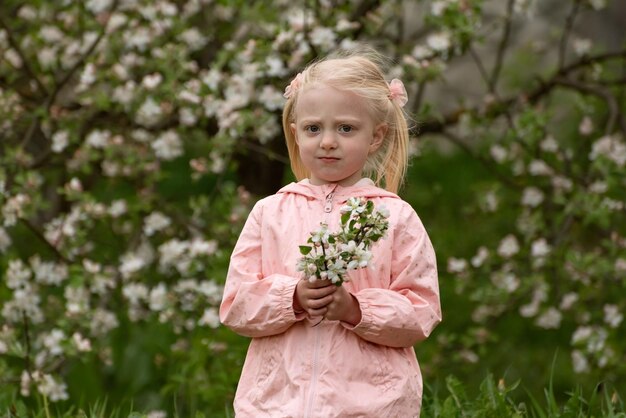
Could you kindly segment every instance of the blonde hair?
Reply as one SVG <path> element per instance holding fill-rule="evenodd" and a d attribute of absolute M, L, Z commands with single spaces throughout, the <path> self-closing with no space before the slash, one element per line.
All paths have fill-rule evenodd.
<path fill-rule="evenodd" d="M 404 179 L 408 163 L 408 146 L 409 136 L 406 116 L 401 106 L 390 98 L 390 90 L 383 73 L 383 58 L 374 51 L 356 51 L 354 52 L 338 52 L 308 65 L 301 73 L 298 86 L 290 95 L 283 110 L 282 122 L 292 170 L 297 179 L 301 180 L 310 176 L 300 157 L 299 148 L 295 137 L 290 128 L 290 124 L 295 122 L 295 109 L 299 94 L 306 86 L 315 83 L 322 83 L 341 90 L 353 92 L 365 100 L 376 125 L 385 122 L 388 128 L 382 143 L 376 152 L 370 155 L 364 169 L 365 175 L 372 177 L 376 185 L 392 192 L 397 193 Z"/>

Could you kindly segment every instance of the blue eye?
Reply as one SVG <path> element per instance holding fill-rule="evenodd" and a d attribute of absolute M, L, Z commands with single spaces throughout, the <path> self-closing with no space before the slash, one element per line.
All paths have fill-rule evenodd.
<path fill-rule="evenodd" d="M 339 131 L 343 133 L 350 133 L 353 129 L 353 127 L 349 125 L 342 125 L 339 127 Z"/>

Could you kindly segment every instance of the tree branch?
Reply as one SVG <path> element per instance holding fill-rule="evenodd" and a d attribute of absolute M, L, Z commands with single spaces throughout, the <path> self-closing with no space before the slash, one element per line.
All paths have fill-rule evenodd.
<path fill-rule="evenodd" d="M 617 122 L 619 121 L 622 131 L 626 132 L 626 120 L 620 110 L 619 104 L 616 98 L 605 88 L 595 85 L 581 83 L 571 79 L 562 77 L 558 77 L 554 79 L 555 85 L 570 88 L 585 94 L 591 94 L 599 97 L 605 100 L 609 109 L 609 118 L 605 130 L 605 134 L 610 134 L 614 129 Z"/>
<path fill-rule="evenodd" d="M 494 116 L 504 115 L 513 104 L 523 98 L 530 103 L 535 103 L 548 94 L 557 86 L 556 79 L 567 75 L 574 72 L 579 69 L 595 64 L 615 59 L 626 59 L 626 49 L 619 51 L 584 57 L 578 61 L 564 67 L 559 70 L 547 81 L 541 81 L 539 86 L 527 92 L 522 91 L 511 97 L 501 100 L 496 101 L 484 110 Z M 458 123 L 460 116 L 467 112 L 478 112 L 482 108 L 479 104 L 473 108 L 460 107 L 439 118 L 424 121 L 420 126 L 420 133 L 441 133 L 446 127 Z"/>
<path fill-rule="evenodd" d="M 41 80 L 37 76 L 30 66 L 27 58 L 21 49 L 12 32 L 9 26 L 5 22 L 1 15 L 0 17 L 0 27 L 4 29 L 7 34 L 7 39 L 12 48 L 16 51 L 22 61 L 23 68 L 29 77 L 34 80 L 38 87 L 45 97 L 49 94 L 47 89 Z"/>
<path fill-rule="evenodd" d="M 53 252 L 58 259 L 70 265 L 71 260 L 67 259 L 55 246 L 50 243 L 40 231 L 31 223 L 27 219 L 23 218 L 19 218 L 22 223 L 43 243 Z"/>
<path fill-rule="evenodd" d="M 515 0 L 509 0 L 507 7 L 507 14 L 505 18 L 505 25 L 502 37 L 499 44 L 496 56 L 496 60 L 488 84 L 490 92 L 494 94 L 502 67 L 504 56 L 510 37 L 512 26 L 512 17 Z"/>
<path fill-rule="evenodd" d="M 560 43 L 558 59 L 558 69 L 563 68 L 565 62 L 565 58 L 569 36 L 573 28 L 573 25 L 581 4 L 580 0 L 575 0 L 569 14 L 567 16 L 563 34 L 561 38 Z"/>

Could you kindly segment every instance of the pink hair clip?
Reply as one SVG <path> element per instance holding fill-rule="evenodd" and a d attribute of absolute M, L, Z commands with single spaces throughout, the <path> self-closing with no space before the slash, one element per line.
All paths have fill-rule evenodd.
<path fill-rule="evenodd" d="M 296 93 L 301 86 L 302 82 L 302 77 L 303 79 L 302 73 L 298 73 L 290 83 L 285 89 L 283 96 L 288 99 L 294 94 Z"/>
<path fill-rule="evenodd" d="M 404 105 L 408 102 L 408 98 L 406 90 L 402 81 L 398 79 L 393 79 L 389 84 L 389 88 L 390 92 L 389 97 L 393 102 L 397 103 L 400 107 L 404 107 Z"/>

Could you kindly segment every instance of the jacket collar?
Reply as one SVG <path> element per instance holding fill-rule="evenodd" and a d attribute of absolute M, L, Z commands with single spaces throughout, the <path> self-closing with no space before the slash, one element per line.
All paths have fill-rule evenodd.
<path fill-rule="evenodd" d="M 334 193 L 333 198 L 339 201 L 344 201 L 351 197 L 363 197 L 368 198 L 381 197 L 400 198 L 395 194 L 375 186 L 373 181 L 368 178 L 361 178 L 358 182 L 351 186 L 341 186 L 335 183 L 331 183 L 322 185 L 314 185 L 310 183 L 309 179 L 304 179 L 297 183 L 291 183 L 280 189 L 277 193 L 292 194 L 296 194 L 303 195 L 310 198 L 324 200 L 330 193 Z"/>

